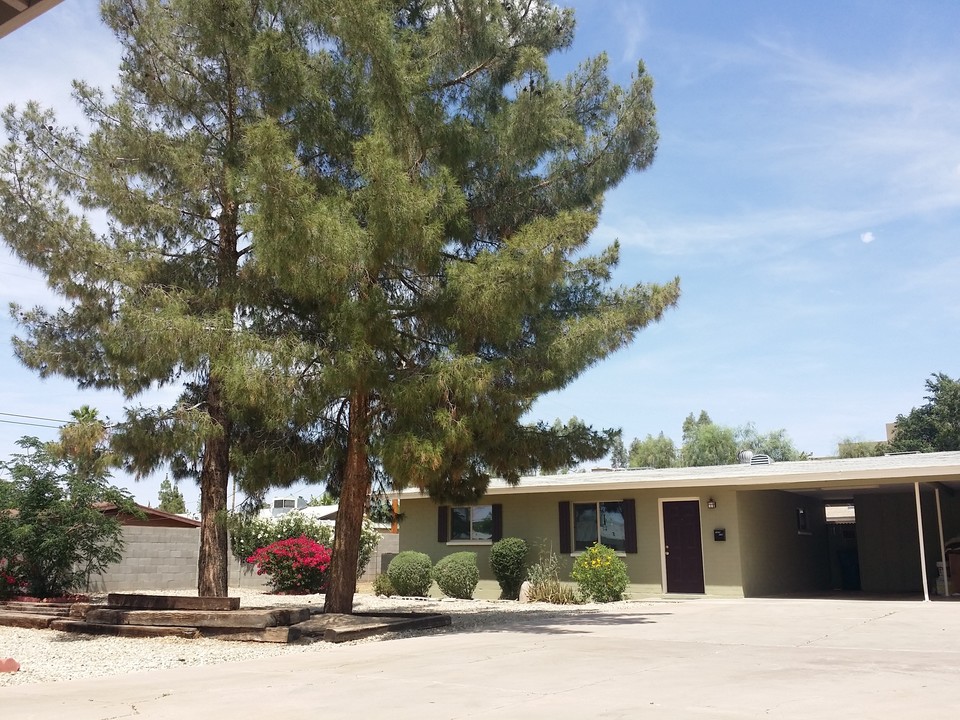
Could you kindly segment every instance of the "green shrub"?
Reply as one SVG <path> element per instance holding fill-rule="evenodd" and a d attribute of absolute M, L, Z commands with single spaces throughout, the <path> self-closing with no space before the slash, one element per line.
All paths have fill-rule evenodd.
<path fill-rule="evenodd" d="M 530 601 L 539 602 L 547 602 L 557 604 L 575 604 L 578 600 L 576 594 L 572 588 L 562 583 L 559 578 L 560 561 L 558 556 L 551 551 L 541 550 L 540 559 L 529 568 L 527 578 L 530 583 L 529 596 Z"/>
<path fill-rule="evenodd" d="M 520 588 L 525 578 L 526 570 L 525 562 L 528 549 L 527 543 L 523 539 L 514 537 L 508 537 L 500 540 L 492 545 L 490 555 L 490 562 L 493 573 L 500 586 L 502 599 L 518 599 Z"/>
<path fill-rule="evenodd" d="M 590 547 L 576 558 L 571 576 L 577 583 L 581 595 L 596 602 L 610 602 L 622 600 L 629 580 L 625 564 L 616 554 L 613 549 L 597 543 Z"/>
<path fill-rule="evenodd" d="M 472 599 L 473 593 L 479 581 L 479 572 L 477 564 L 477 554 L 473 552 L 457 552 L 442 558 L 435 566 L 433 570 L 433 576 L 441 590 L 449 597 L 461 599 Z"/>
<path fill-rule="evenodd" d="M 373 584 L 373 589 L 376 595 L 379 596 L 390 597 L 397 594 L 397 592 L 386 573 L 377 574 Z"/>
<path fill-rule="evenodd" d="M 403 551 L 393 558 L 388 567 L 387 574 L 392 585 L 400 596 L 423 597 L 428 595 L 432 582 L 432 563 L 428 555 L 414 551 Z"/>
<path fill-rule="evenodd" d="M 122 558 L 123 530 L 119 520 L 97 509 L 97 503 L 110 503 L 123 513 L 142 517 L 128 493 L 109 484 L 105 464 L 97 461 L 99 445 L 85 456 L 71 457 L 61 450 L 65 445 L 50 444 L 31 437 L 26 437 L 17 442 L 25 453 L 14 455 L 10 462 L 0 462 L 0 595 L 24 594 L 41 598 L 59 597 L 86 588 L 92 575 L 101 573 Z M 85 430 L 80 421 L 69 426 L 72 430 Z M 92 429 L 97 430 L 103 427 L 101 422 Z"/>

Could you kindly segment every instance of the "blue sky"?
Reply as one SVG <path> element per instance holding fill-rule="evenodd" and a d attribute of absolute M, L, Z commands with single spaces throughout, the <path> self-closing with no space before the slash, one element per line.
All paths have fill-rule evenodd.
<path fill-rule="evenodd" d="M 617 238 L 623 247 L 616 282 L 665 281 L 680 275 L 683 292 L 679 305 L 622 352 L 591 369 L 567 389 L 539 400 L 534 416 L 550 421 L 575 415 L 598 427 L 622 427 L 626 440 L 663 431 L 678 441 L 683 417 L 705 408 L 717 422 L 736 426 L 752 420 L 761 431 L 785 428 L 801 450 L 830 455 L 842 436 L 883 439 L 885 423 L 923 402 L 924 381 L 933 371 L 960 377 L 960 248 L 960 42 L 960 4 L 945 1 L 806 3 L 576 0 L 578 30 L 574 48 L 554 60 L 555 70 L 566 70 L 584 56 L 607 52 L 613 77 L 625 82 L 640 58 L 654 78 L 661 141 L 655 164 L 610 192 L 594 242 L 599 247 Z M 67 119 L 78 119 L 68 91 L 73 77 L 109 87 L 120 55 L 111 35 L 99 25 L 91 2 L 69 0 L 0 42 L 0 67 L 18 69 L 0 81 L 0 105 L 39 98 Z M 42 381 L 14 361 L 8 339 L 16 331 L 5 312 L 0 315 L 0 412 L 62 419 L 84 402 L 118 418 L 124 401 L 114 394 L 78 392 L 69 381 Z M 3 251 L 0 255 L 1 299 L 29 305 L 54 303 L 40 280 Z M 52 437 L 56 430 L 0 422 L 0 457 L 7 457 L 22 434 Z M 138 483 L 119 477 L 142 502 L 156 504 L 157 477 Z M 188 502 L 195 503 L 196 488 L 183 486 Z"/>

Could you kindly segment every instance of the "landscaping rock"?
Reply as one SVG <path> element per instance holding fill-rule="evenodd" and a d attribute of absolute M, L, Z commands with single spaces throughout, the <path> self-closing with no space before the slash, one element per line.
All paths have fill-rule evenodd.
<path fill-rule="evenodd" d="M 19 671 L 20 665 L 14 658 L 5 658 L 0 660 L 0 673 L 10 673 Z"/>
<path fill-rule="evenodd" d="M 523 603 L 527 603 L 531 602 L 530 597 L 530 591 L 531 585 L 529 581 L 524 581 L 521 586 L 519 593 L 518 602 Z"/>

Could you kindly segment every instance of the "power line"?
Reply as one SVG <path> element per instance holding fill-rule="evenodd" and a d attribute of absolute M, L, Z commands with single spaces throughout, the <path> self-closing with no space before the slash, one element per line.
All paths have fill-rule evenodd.
<path fill-rule="evenodd" d="M 9 417 L 13 417 L 34 420 L 39 420 L 64 424 L 70 424 L 76 421 L 56 419 L 52 418 L 4 412 L 0 412 L 0 415 Z"/>
<path fill-rule="evenodd" d="M 7 424 L 11 424 L 15 425 L 37 427 L 53 429 L 60 429 L 62 426 L 44 425 L 37 423 L 31 423 L 27 422 L 6 420 L 0 419 L 0 423 Z"/>

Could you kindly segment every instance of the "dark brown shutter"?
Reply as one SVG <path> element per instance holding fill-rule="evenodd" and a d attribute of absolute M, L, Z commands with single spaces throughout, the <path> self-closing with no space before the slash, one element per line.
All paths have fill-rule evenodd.
<path fill-rule="evenodd" d="M 638 551 L 638 544 L 636 518 L 636 504 L 634 499 L 626 499 L 622 501 L 622 509 L 624 521 L 625 547 L 625 552 L 636 554 Z"/>
<path fill-rule="evenodd" d="M 570 502 L 562 500 L 559 504 L 559 553 L 568 555 L 571 551 L 571 527 Z"/>
<path fill-rule="evenodd" d="M 438 506 L 438 519 L 437 524 L 438 542 L 445 543 L 449 541 L 449 506 L 442 506 Z"/>
<path fill-rule="evenodd" d="M 492 504 L 492 540 L 495 542 L 503 538 L 503 521 L 502 504 Z"/>

